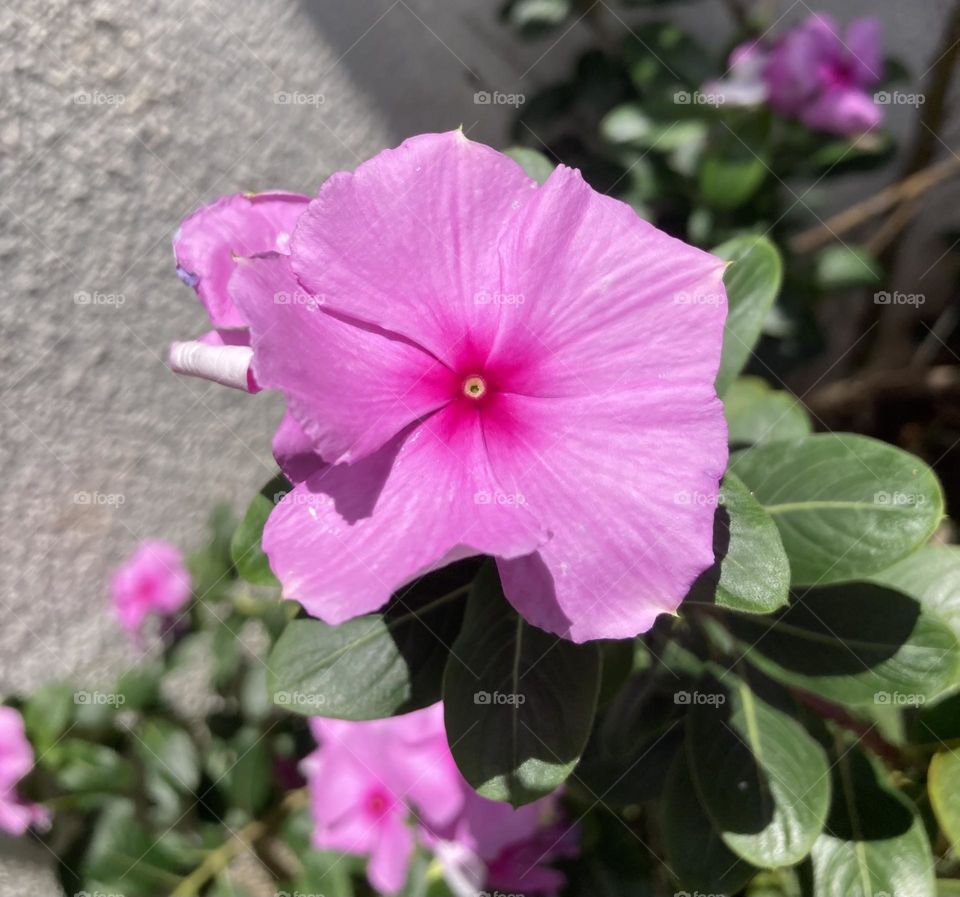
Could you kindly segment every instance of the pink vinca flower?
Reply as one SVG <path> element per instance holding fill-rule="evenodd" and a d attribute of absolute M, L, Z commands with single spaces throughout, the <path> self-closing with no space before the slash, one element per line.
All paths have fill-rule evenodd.
<path fill-rule="evenodd" d="M 23 719 L 15 709 L 0 705 L 0 830 L 16 836 L 23 835 L 31 825 L 46 826 L 49 818 L 47 812 L 39 805 L 23 802 L 16 793 L 16 785 L 34 766 L 33 750 L 25 734 Z"/>
<path fill-rule="evenodd" d="M 314 718 L 310 726 L 320 747 L 303 762 L 311 796 L 311 808 L 314 821 L 313 843 L 316 847 L 369 857 L 367 872 L 371 885 L 387 895 L 398 892 L 405 882 L 416 841 L 415 820 L 428 829 L 450 826 L 461 809 L 463 799 L 458 773 L 445 741 L 441 705 L 437 705 L 404 716 L 364 722 L 351 722 Z"/>
<path fill-rule="evenodd" d="M 251 353 L 246 320 L 229 296 L 228 286 L 237 258 L 267 251 L 286 252 L 295 224 L 310 198 L 297 194 L 276 191 L 254 194 L 233 194 L 200 209 L 183 222 L 173 239 L 178 274 L 185 283 L 193 287 L 205 308 L 214 329 L 194 340 L 174 343 L 170 351 L 170 366 L 178 373 L 200 377 L 251 392 L 257 391 L 257 385 L 249 374 Z"/>
<path fill-rule="evenodd" d="M 627 205 L 591 190 L 576 171 L 562 166 L 539 188 L 511 159 L 455 132 L 417 137 L 327 181 L 296 224 L 288 255 L 270 251 L 239 263 L 230 282 L 230 297 L 250 327 L 255 381 L 284 394 L 290 416 L 281 448 L 296 486 L 275 508 L 264 530 L 263 545 L 286 596 L 332 625 L 379 608 L 409 580 L 464 556 L 496 556 L 506 596 L 530 623 L 574 640 L 630 637 L 649 628 L 658 614 L 674 612 L 695 578 L 712 563 L 712 501 L 727 460 L 726 429 L 714 388 L 726 310 L 722 260 L 671 238 L 637 217 Z M 706 496 L 704 501 L 678 502 L 681 493 Z M 279 301 L 294 294 L 314 301 Z"/>
<path fill-rule="evenodd" d="M 138 633 L 147 615 L 154 614 L 163 616 L 174 613 L 188 600 L 191 592 L 190 576 L 184 564 L 182 553 L 174 546 L 162 541 L 144 540 L 130 558 L 114 572 L 111 578 L 111 592 L 114 609 L 123 628 L 132 633 Z"/>
<path fill-rule="evenodd" d="M 448 746 L 444 728 L 442 703 L 412 713 L 383 720 L 352 722 L 313 718 L 310 725 L 320 747 L 302 763 L 308 782 L 314 826 L 312 840 L 315 847 L 368 857 L 367 875 L 372 885 L 384 894 L 399 892 L 406 880 L 413 851 L 418 842 L 438 855 L 450 884 L 460 893 L 475 893 L 487 885 L 532 894 L 553 894 L 564 882 L 563 876 L 546 864 L 576 851 L 576 829 L 560 827 L 555 794 L 519 809 L 478 797 L 460 775 Z"/>
<path fill-rule="evenodd" d="M 798 118 L 810 127 L 842 135 L 861 134 L 876 128 L 882 122 L 882 111 L 873 100 L 872 89 L 880 80 L 883 72 L 881 29 L 880 21 L 871 17 L 854 20 L 843 34 L 829 14 L 817 13 L 784 34 L 771 50 L 764 71 L 771 104 L 781 114 Z"/>

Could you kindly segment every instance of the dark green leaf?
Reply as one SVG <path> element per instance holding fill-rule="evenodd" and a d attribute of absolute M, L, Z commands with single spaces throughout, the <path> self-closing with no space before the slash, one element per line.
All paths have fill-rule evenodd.
<path fill-rule="evenodd" d="M 22 711 L 27 736 L 38 755 L 42 758 L 49 748 L 54 745 L 70 723 L 75 707 L 75 691 L 66 683 L 49 683 L 40 687 L 27 700 Z"/>
<path fill-rule="evenodd" d="M 939 483 L 929 467 L 913 455 L 863 435 L 820 434 L 793 441 L 760 445 L 734 454 L 730 466 L 777 522 L 790 562 L 794 586 L 840 582 L 867 577 L 907 555 L 926 542 L 943 517 L 943 498 Z"/>
<path fill-rule="evenodd" d="M 809 590 L 773 619 L 732 614 L 728 622 L 731 630 L 741 641 L 747 659 L 778 680 L 844 704 L 919 704 L 936 696 L 956 682 L 960 668 L 960 645 L 956 636 L 943 622 L 923 611 L 921 604 L 895 590 L 871 584 L 857 583 Z"/>
<path fill-rule="evenodd" d="M 717 391 L 722 396 L 745 365 L 761 333 L 765 321 L 779 292 L 782 279 L 782 264 L 779 252 L 772 242 L 764 237 L 746 236 L 734 238 L 713 249 L 714 254 L 731 262 L 723 276 L 728 300 L 728 310 L 720 368 L 717 379 Z"/>
<path fill-rule="evenodd" d="M 601 675 L 600 652 L 595 644 L 576 645 L 528 625 L 505 600 L 494 565 L 486 564 L 471 589 L 462 629 L 452 648 L 444 675 L 443 696 L 447 735 L 455 759 L 466 780 L 483 796 L 517 805 L 530 802 L 556 789 L 573 770 L 588 738 L 595 713 Z"/>
<path fill-rule="evenodd" d="M 694 695 L 687 725 L 686 754 L 701 801 L 727 846 L 737 855 L 758 867 L 773 868 L 800 862 L 823 829 L 830 801 L 828 766 L 825 751 L 788 712 L 753 689 L 746 678 L 728 671 L 719 679 L 705 678 Z"/>
<path fill-rule="evenodd" d="M 730 851 L 702 806 L 683 752 L 677 753 L 666 779 L 661 807 L 664 844 L 668 868 L 683 888 L 694 891 L 713 894 L 736 893 L 752 876 L 754 869 Z"/>
<path fill-rule="evenodd" d="M 738 208 L 750 200 L 761 186 L 770 170 L 768 158 L 765 118 L 750 120 L 735 129 L 728 126 L 719 126 L 712 134 L 701 162 L 699 174 L 700 196 L 705 204 L 719 210 L 726 211 Z"/>
<path fill-rule="evenodd" d="M 875 897 L 880 894 L 899 895 L 925 895 L 934 893 L 933 858 L 923 825 L 906 799 L 883 782 L 877 768 L 857 747 L 847 751 L 840 747 L 834 768 L 833 800 L 825 831 L 813 846 L 814 892 L 818 897 Z"/>

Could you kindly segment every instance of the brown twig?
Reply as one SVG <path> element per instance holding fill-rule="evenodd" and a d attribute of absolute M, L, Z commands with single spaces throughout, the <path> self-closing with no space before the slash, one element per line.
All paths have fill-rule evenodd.
<path fill-rule="evenodd" d="M 827 244 L 870 219 L 902 204 L 913 202 L 950 177 L 960 174 L 960 156 L 951 155 L 951 157 L 912 174 L 899 182 L 831 217 L 824 222 L 792 237 L 789 244 L 792 251 L 798 254 L 809 252 Z"/>

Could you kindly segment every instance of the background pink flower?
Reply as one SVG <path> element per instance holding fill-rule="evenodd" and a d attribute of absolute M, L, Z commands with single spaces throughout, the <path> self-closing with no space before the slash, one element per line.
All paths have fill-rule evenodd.
<path fill-rule="evenodd" d="M 309 785 L 314 823 L 313 842 L 316 847 L 369 856 L 368 877 L 377 889 L 388 894 L 397 893 L 405 883 L 417 839 L 438 855 L 449 877 L 477 891 L 488 885 L 531 894 L 552 894 L 565 882 L 562 874 L 548 865 L 552 860 L 577 852 L 577 829 L 559 823 L 556 793 L 519 809 L 479 797 L 459 774 L 449 749 L 444 728 L 442 703 L 412 713 L 383 720 L 353 722 L 313 718 L 310 725 L 320 747 L 303 762 Z"/>
<path fill-rule="evenodd" d="M 144 540 L 128 560 L 112 574 L 110 586 L 114 609 L 123 628 L 132 633 L 138 632 L 147 616 L 151 614 L 166 615 L 176 611 L 189 599 L 191 588 L 190 577 L 179 549 L 168 543 L 155 540 Z"/>
<path fill-rule="evenodd" d="M 48 813 L 38 805 L 23 802 L 16 793 L 16 784 L 32 769 L 34 762 L 33 750 L 25 734 L 23 719 L 17 711 L 10 707 L 0 706 L 0 830 L 16 836 L 22 835 L 30 825 L 45 825 L 48 819 Z"/>

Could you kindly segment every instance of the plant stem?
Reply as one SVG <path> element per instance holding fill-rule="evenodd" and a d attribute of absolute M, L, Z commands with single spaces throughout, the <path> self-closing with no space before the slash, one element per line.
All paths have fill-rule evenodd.
<path fill-rule="evenodd" d="M 220 846 L 209 852 L 201 864 L 182 880 L 172 892 L 170 897 L 195 897 L 206 883 L 226 868 L 233 858 L 252 847 L 256 842 L 273 832 L 288 815 L 305 805 L 308 799 L 307 788 L 303 787 L 287 793 L 279 805 L 264 819 L 251 821 Z"/>

